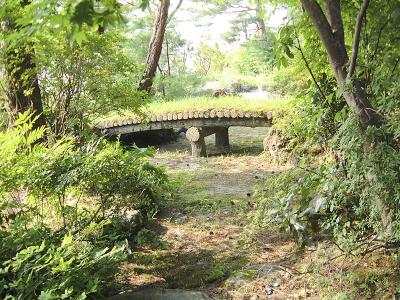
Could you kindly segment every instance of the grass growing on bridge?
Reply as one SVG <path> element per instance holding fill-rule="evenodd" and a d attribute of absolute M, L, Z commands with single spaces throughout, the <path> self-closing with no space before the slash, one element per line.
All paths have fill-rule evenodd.
<path fill-rule="evenodd" d="M 224 96 L 222 97 L 196 97 L 184 98 L 172 101 L 157 101 L 150 103 L 147 107 L 143 109 L 144 113 L 148 115 L 172 112 L 197 111 L 205 111 L 211 109 L 235 109 L 247 112 L 266 112 L 270 111 L 275 112 L 283 112 L 289 109 L 289 103 L 292 98 L 271 98 L 264 100 L 252 100 L 239 96 Z M 116 112 L 97 120 L 97 122 L 107 120 L 116 120 L 121 118 L 130 117 L 136 114 L 129 111 L 119 111 L 121 112 Z"/>
<path fill-rule="evenodd" d="M 147 111 L 152 114 L 168 112 L 180 112 L 194 110 L 199 110 L 197 111 L 212 109 L 236 109 L 244 111 L 256 112 L 269 111 L 278 111 L 285 110 L 288 105 L 288 98 L 271 98 L 267 100 L 250 100 L 240 96 L 225 96 L 223 97 L 199 97 L 185 98 L 173 101 L 153 102 L 147 107 Z"/>

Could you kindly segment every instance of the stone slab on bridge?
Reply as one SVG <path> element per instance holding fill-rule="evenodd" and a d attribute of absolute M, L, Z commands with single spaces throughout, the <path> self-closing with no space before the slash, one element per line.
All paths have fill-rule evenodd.
<path fill-rule="evenodd" d="M 107 135 L 111 136 L 115 136 L 140 132 L 178 128 L 188 128 L 186 136 L 191 144 L 192 150 L 192 156 L 197 157 L 202 156 L 206 156 L 206 150 L 204 138 L 215 133 L 215 140 L 217 148 L 224 148 L 229 147 L 229 135 L 228 128 L 232 126 L 255 127 L 271 127 L 274 113 L 270 111 L 266 112 L 261 111 L 257 112 L 242 111 L 235 109 L 211 109 L 209 110 L 198 110 L 179 112 L 173 112 L 154 114 L 144 117 L 123 117 L 113 120 L 102 121 L 96 125 L 96 129 L 106 131 Z"/>

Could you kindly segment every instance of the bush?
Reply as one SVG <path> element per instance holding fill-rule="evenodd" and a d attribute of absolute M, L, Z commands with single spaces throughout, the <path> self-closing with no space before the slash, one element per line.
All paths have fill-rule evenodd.
<path fill-rule="evenodd" d="M 325 205 L 326 199 L 319 194 L 314 192 L 324 183 L 320 175 L 326 171 L 324 165 L 319 169 L 305 169 L 298 167 L 275 176 L 267 182 L 265 186 L 260 187 L 256 194 L 259 200 L 256 218 L 257 223 L 263 227 L 266 227 L 277 224 L 279 228 L 297 237 L 300 243 L 306 242 L 310 236 L 318 232 L 319 228 L 318 220 Z"/>
<path fill-rule="evenodd" d="M 283 96 L 292 95 L 296 95 L 302 92 L 309 84 L 307 78 L 309 78 L 309 75 L 304 73 L 304 70 L 301 66 L 301 64 L 294 64 L 290 66 L 285 68 L 275 68 L 267 75 L 265 80 L 264 89 L 271 93 L 276 94 Z"/>
<path fill-rule="evenodd" d="M 142 152 L 138 150 L 124 151 L 118 143 L 111 144 L 102 140 L 91 143 L 80 149 L 72 138 L 63 139 L 48 148 L 40 142 L 45 129 L 32 130 L 32 123 L 28 121 L 29 117 L 26 113 L 16 123 L 14 129 L 0 133 L 0 275 L 0 297 L 11 299 L 84 299 L 87 295 L 99 293 L 103 282 L 112 276 L 115 266 L 126 254 L 125 238 L 134 236 L 141 224 L 157 212 L 158 202 L 164 195 L 168 188 L 163 170 L 148 163 L 146 158 L 153 153 L 148 151 Z"/>
<path fill-rule="evenodd" d="M 391 142 L 391 129 L 387 127 L 369 129 L 362 135 L 354 116 L 349 116 L 348 120 L 343 124 L 334 139 L 330 140 L 331 155 L 325 154 L 324 161 L 318 167 L 308 168 L 300 166 L 281 175 L 274 179 L 267 182 L 263 188 L 266 192 L 260 194 L 260 203 L 258 221 L 262 225 L 278 224 L 306 240 L 309 236 L 315 234 L 319 235 L 321 231 L 329 234 L 339 242 L 342 249 L 354 253 L 366 253 L 372 249 L 397 247 L 400 242 L 400 218 L 398 213 L 400 205 L 400 185 L 398 184 L 400 176 L 400 157 L 398 147 L 395 143 Z M 370 145 L 368 150 L 365 145 Z"/>
<path fill-rule="evenodd" d="M 185 73 L 177 76 L 165 77 L 157 76 L 154 84 L 157 91 L 155 96 L 170 100 L 172 99 L 181 98 L 199 94 L 198 90 L 205 82 L 206 78 L 197 74 Z"/>
<path fill-rule="evenodd" d="M 112 278 L 117 265 L 125 256 L 125 246 L 100 249 L 96 247 L 91 243 L 76 239 L 76 236 L 69 234 L 63 237 L 60 242 L 53 241 L 49 242 L 43 240 L 41 244 L 29 246 L 21 250 L 11 259 L 2 263 L 3 267 L 0 271 L 0 295 L 4 295 L 6 299 L 86 299 L 88 295 L 93 294 L 99 291 L 105 279 Z"/>

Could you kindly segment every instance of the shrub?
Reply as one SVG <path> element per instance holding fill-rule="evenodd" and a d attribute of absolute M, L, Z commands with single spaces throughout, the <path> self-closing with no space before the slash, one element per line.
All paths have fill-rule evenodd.
<path fill-rule="evenodd" d="M 6 295 L 5 299 L 86 299 L 89 294 L 93 294 L 99 291 L 105 279 L 112 278 L 117 265 L 125 256 L 125 246 L 100 249 L 89 242 L 78 240 L 76 236 L 70 234 L 66 235 L 58 242 L 54 240 L 50 242 L 43 240 L 40 244 L 28 246 L 16 253 L 14 257 L 2 263 L 3 267 L 0 270 L 0 295 Z"/>
<path fill-rule="evenodd" d="M 155 82 L 155 86 L 157 91 L 155 96 L 170 100 L 172 99 L 181 98 L 189 96 L 199 94 L 199 87 L 204 84 L 206 80 L 205 77 L 200 76 L 197 74 L 186 73 L 175 76 L 165 77 L 157 76 Z"/>
<path fill-rule="evenodd" d="M 267 76 L 265 80 L 264 86 L 265 90 L 272 93 L 284 96 L 291 95 L 296 95 L 303 91 L 309 84 L 308 80 L 307 82 L 308 75 L 305 74 L 303 69 L 300 64 L 294 64 L 286 68 L 276 68 L 271 71 Z"/>
<path fill-rule="evenodd" d="M 385 126 L 379 129 L 370 128 L 362 135 L 356 121 L 351 115 L 330 143 L 333 155 L 329 156 L 317 167 L 307 169 L 301 166 L 289 171 L 266 183 L 267 187 L 262 187 L 267 191 L 282 190 L 278 192 L 268 192 L 260 194 L 261 199 L 258 220 L 262 225 L 276 223 L 301 237 L 305 237 L 311 234 L 330 233 L 341 245 L 341 249 L 354 253 L 367 253 L 373 249 L 397 247 L 400 242 L 400 218 L 398 213 L 400 205 L 400 185 L 398 184 L 400 176 L 400 157 L 397 144 L 389 142 L 391 138 L 390 129 Z M 370 145 L 368 150 L 365 145 Z"/>
<path fill-rule="evenodd" d="M 326 172 L 323 165 L 319 170 L 315 168 L 307 170 L 298 167 L 278 175 L 268 180 L 265 186 L 260 187 L 256 194 L 259 200 L 256 217 L 256 221 L 263 227 L 266 227 L 277 224 L 283 230 L 298 237 L 300 243 L 305 243 L 310 236 L 319 231 L 319 226 L 318 222 L 324 207 L 326 200 L 323 196 L 315 192 L 323 183 L 320 174 Z"/>
<path fill-rule="evenodd" d="M 141 224 L 157 212 L 158 202 L 168 190 L 163 170 L 150 164 L 146 158 L 153 153 L 148 151 L 142 152 L 137 149 L 126 151 L 117 143 L 112 144 L 101 140 L 79 148 L 71 137 L 63 139 L 51 146 L 46 146 L 39 142 L 45 129 L 32 130 L 32 124 L 29 120 L 29 115 L 25 114 L 16 123 L 14 129 L 0 133 L 0 298 L 13 299 L 83 299 L 88 295 L 101 292 L 102 283 L 112 275 L 116 265 L 128 251 L 123 238 L 134 236 Z M 125 214 L 130 214 L 131 218 L 126 218 Z"/>

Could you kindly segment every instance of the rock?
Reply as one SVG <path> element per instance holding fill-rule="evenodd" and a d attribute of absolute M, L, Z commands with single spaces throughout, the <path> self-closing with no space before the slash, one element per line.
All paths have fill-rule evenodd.
<path fill-rule="evenodd" d="M 273 293 L 273 288 L 268 286 L 265 288 L 266 295 L 267 294 L 268 295 L 272 295 Z"/>
<path fill-rule="evenodd" d="M 239 93 L 243 91 L 242 88 L 242 84 L 237 82 L 236 83 L 232 83 L 231 86 L 232 91 L 235 93 Z"/>
<path fill-rule="evenodd" d="M 288 154 L 284 151 L 285 143 L 281 137 L 277 130 L 273 129 L 272 128 L 263 142 L 264 150 L 265 153 L 269 154 L 270 158 L 271 158 L 272 162 L 277 163 L 283 162 L 287 160 L 287 158 Z"/>
<path fill-rule="evenodd" d="M 275 282 L 273 285 L 274 288 L 276 288 L 280 287 L 280 282 Z"/>
<path fill-rule="evenodd" d="M 241 287 L 247 283 L 249 283 L 248 282 L 245 277 L 244 278 L 242 274 L 235 274 L 231 276 L 225 281 L 225 284 L 230 287 L 236 288 L 240 288 Z"/>
<path fill-rule="evenodd" d="M 209 300 L 213 299 L 206 294 L 202 292 L 194 291 L 176 290 L 170 289 L 162 289 L 150 288 L 134 292 L 126 293 L 111 297 L 106 300 L 145 300 L 143 299 L 150 300 Z"/>
<path fill-rule="evenodd" d="M 223 89 L 218 89 L 213 91 L 213 96 L 215 97 L 226 96 L 227 94 L 227 92 Z"/>
<path fill-rule="evenodd" d="M 295 167 L 298 165 L 299 161 L 300 160 L 296 157 L 293 157 L 291 161 L 292 166 Z"/>

